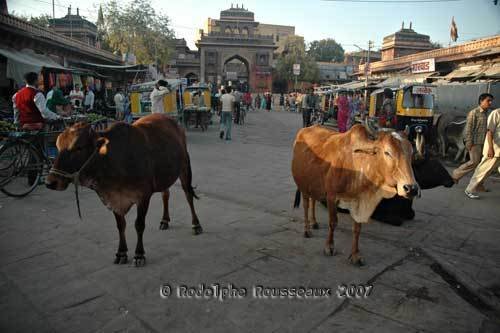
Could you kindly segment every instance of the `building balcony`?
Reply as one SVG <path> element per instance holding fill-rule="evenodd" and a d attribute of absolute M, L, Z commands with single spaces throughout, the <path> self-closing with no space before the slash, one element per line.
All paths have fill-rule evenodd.
<path fill-rule="evenodd" d="M 396 58 L 392 60 L 373 62 L 369 65 L 372 72 L 382 72 L 386 71 L 410 66 L 411 62 L 430 58 L 434 58 L 436 62 L 447 61 L 454 61 L 464 59 L 470 59 L 476 56 L 481 56 L 483 51 L 490 49 L 500 51 L 500 35 L 495 35 L 495 36 L 478 39 L 449 47 L 430 50 Z M 365 65 L 359 65 L 358 72 L 363 73 Z"/>
<path fill-rule="evenodd" d="M 256 41 L 269 42 L 274 43 L 274 36 L 272 35 L 248 34 L 250 35 L 219 32 L 214 32 L 206 33 L 204 32 L 200 34 L 200 39 L 211 40 L 218 40 L 241 41 Z"/>
<path fill-rule="evenodd" d="M 83 42 L 67 37 L 52 30 L 35 25 L 10 15 L 0 13 L 0 26 L 5 29 L 27 35 L 32 38 L 50 41 L 57 44 L 61 47 L 68 49 L 72 51 L 97 56 L 116 63 L 121 63 L 120 57 L 107 51 L 90 46 Z"/>

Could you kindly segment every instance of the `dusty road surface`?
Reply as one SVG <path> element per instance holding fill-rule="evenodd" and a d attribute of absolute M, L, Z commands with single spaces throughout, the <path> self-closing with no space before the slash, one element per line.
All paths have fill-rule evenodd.
<path fill-rule="evenodd" d="M 205 232 L 197 237 L 191 234 L 190 215 L 184 195 L 177 184 L 172 190 L 170 230 L 160 231 L 159 226 L 162 211 L 160 194 L 155 195 L 150 206 L 144 237 L 147 262 L 146 267 L 136 268 L 132 264 L 114 265 L 113 260 L 118 244 L 118 236 L 113 215 L 103 206 L 94 192 L 84 189 L 81 194 L 83 221 L 78 221 L 73 191 L 56 192 L 40 187 L 24 199 L 14 199 L 0 195 L 0 332 L 254 332 L 500 332 L 500 183 L 491 180 L 487 185 L 493 190 L 475 201 L 466 198 L 463 192 L 466 181 L 450 189 L 440 188 L 424 191 L 422 198 L 415 201 L 416 219 L 398 227 L 375 222 L 363 226 L 360 247 L 367 264 L 359 269 L 347 263 L 351 239 L 351 219 L 342 213 L 336 239 L 337 256 L 323 257 L 322 250 L 327 230 L 326 210 L 318 208 L 319 229 L 310 240 L 302 237 L 302 210 L 291 209 L 295 190 L 290 171 L 291 149 L 294 136 L 301 123 L 300 115 L 282 112 L 272 113 L 249 113 L 245 126 L 233 128 L 233 142 L 220 141 L 216 125 L 212 125 L 208 132 L 188 131 L 188 138 L 195 185 L 201 198 L 195 204 Z M 294 288 L 307 291 L 315 287 L 317 298 L 286 297 L 270 298 L 271 288 Z M 127 240 L 132 258 L 136 239 L 134 226 L 135 210 L 128 214 Z M 214 300 L 206 289 L 216 283 L 230 295 Z M 204 287 L 207 300 L 188 296 Z M 347 297 L 353 286 L 361 297 Z"/>

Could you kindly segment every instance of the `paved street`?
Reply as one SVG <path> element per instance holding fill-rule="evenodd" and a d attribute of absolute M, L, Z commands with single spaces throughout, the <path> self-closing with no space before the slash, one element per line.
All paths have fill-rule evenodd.
<path fill-rule="evenodd" d="M 233 142 L 219 141 L 217 126 L 213 125 L 204 133 L 194 129 L 187 132 L 195 185 L 201 198 L 194 203 L 205 232 L 197 237 L 191 234 L 191 220 L 187 203 L 178 184 L 172 189 L 170 230 L 158 230 L 162 212 L 161 196 L 157 194 L 153 197 L 147 218 L 144 240 L 147 262 L 145 267 L 112 264 L 119 241 L 113 216 L 102 204 L 94 192 L 84 189 L 80 192 L 83 221 L 78 220 L 73 191 L 56 192 L 40 187 L 28 197 L 18 200 L 0 195 L 0 332 L 230 332 L 361 332 L 500 332 L 500 182 L 491 181 L 486 184 L 493 190 L 474 202 L 463 195 L 467 180 L 450 189 L 440 188 L 424 191 L 421 199 L 415 201 L 416 219 L 398 227 L 375 222 L 363 226 L 360 247 L 367 264 L 359 269 L 347 263 L 351 239 L 351 219 L 342 213 L 335 241 L 339 254 L 333 257 L 323 257 L 322 250 L 327 230 L 327 215 L 324 207 L 318 207 L 319 230 L 315 230 L 313 238 L 303 239 L 302 209 L 291 209 L 295 188 L 290 172 L 291 148 L 295 133 L 301 123 L 300 115 L 282 112 L 256 112 L 248 114 L 246 126 L 233 128 Z M 249 295 L 241 299 L 178 299 L 174 294 L 167 299 L 160 297 L 160 286 L 165 283 L 174 288 L 180 285 L 219 284 L 248 288 Z M 253 287 L 259 285 L 270 287 L 309 287 L 332 288 L 332 297 L 313 299 L 261 299 L 252 297 Z M 340 298 L 336 293 L 340 285 L 373 285 L 372 293 L 365 298 Z M 128 215 L 127 239 L 130 259 L 135 248 L 134 209 Z"/>

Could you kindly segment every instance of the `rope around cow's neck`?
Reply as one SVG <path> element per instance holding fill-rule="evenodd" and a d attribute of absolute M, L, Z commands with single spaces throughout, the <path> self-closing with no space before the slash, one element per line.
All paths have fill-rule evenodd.
<path fill-rule="evenodd" d="M 79 183 L 79 179 L 82 172 L 88 165 L 93 158 L 97 153 L 99 149 L 96 149 L 85 162 L 80 169 L 76 172 L 72 173 L 68 173 L 66 172 L 52 167 L 49 172 L 49 174 L 51 174 L 65 178 L 70 179 L 72 183 L 73 182 L 75 190 L 75 194 L 77 206 L 78 213 L 80 220 L 82 219 L 80 206 L 79 201 L 78 189 Z"/>

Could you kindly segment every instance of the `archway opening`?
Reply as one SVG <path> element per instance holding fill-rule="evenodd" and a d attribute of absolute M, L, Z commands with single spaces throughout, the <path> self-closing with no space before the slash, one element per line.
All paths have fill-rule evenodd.
<path fill-rule="evenodd" d="M 225 61 L 223 70 L 224 78 L 224 85 L 228 86 L 229 85 L 236 87 L 241 91 L 245 92 L 249 90 L 250 84 L 249 80 L 250 76 L 249 69 L 249 65 L 247 61 L 242 56 L 235 55 Z"/>

